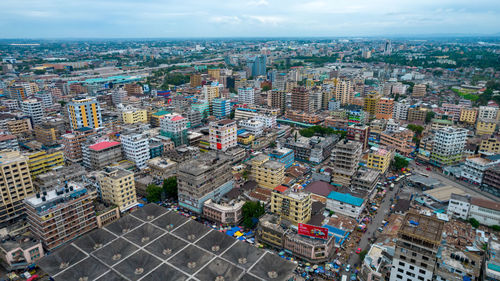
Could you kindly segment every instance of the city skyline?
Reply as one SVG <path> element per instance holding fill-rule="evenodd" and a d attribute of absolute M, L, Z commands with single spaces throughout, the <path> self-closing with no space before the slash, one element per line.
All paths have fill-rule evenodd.
<path fill-rule="evenodd" d="M 0 22 L 4 28 L 0 32 L 0 38 L 213 38 L 244 37 L 312 37 L 375 36 L 415 36 L 456 34 L 465 35 L 500 35 L 500 3 L 492 0 L 468 1 L 431 1 L 427 0 L 418 2 L 386 0 L 382 1 L 326 1 L 322 0 L 306 1 L 275 1 L 269 0 L 235 1 L 214 4 L 199 3 L 195 1 L 160 1 L 155 0 L 138 3 L 134 1 L 96 0 L 63 2 L 56 0 L 51 0 L 40 2 L 31 0 L 21 1 L 7 0 L 0 3 Z"/>

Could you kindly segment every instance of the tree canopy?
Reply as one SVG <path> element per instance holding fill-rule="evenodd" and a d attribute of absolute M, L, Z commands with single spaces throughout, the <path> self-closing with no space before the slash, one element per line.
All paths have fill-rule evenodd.
<path fill-rule="evenodd" d="M 394 171 L 395 170 L 400 170 L 407 167 L 409 163 L 408 160 L 407 160 L 403 157 L 396 155 L 393 160 L 392 159 L 391 165 Z"/>
<path fill-rule="evenodd" d="M 317 125 L 311 127 L 300 130 L 299 132 L 301 136 L 309 138 L 315 135 L 326 136 L 326 135 L 339 134 L 343 137 L 345 136 L 346 132 L 342 131 L 338 131 L 328 127 L 325 127 Z"/>
<path fill-rule="evenodd" d="M 264 214 L 265 213 L 265 209 L 264 205 L 259 202 L 249 201 L 243 205 L 242 209 L 243 221 L 243 225 L 247 228 L 253 228 L 258 221 L 258 218 Z"/>
<path fill-rule="evenodd" d="M 161 195 L 163 191 L 163 188 L 154 184 L 149 184 L 146 189 L 146 194 L 147 192 L 146 198 L 148 201 L 149 202 L 156 202 L 161 201 Z"/>

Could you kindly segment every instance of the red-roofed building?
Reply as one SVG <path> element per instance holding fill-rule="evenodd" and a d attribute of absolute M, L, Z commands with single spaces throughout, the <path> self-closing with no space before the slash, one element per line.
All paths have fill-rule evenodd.
<path fill-rule="evenodd" d="M 83 149 L 83 165 L 88 168 L 95 170 L 100 170 L 106 166 L 123 160 L 122 149 L 120 142 L 112 141 L 104 141 L 91 145 Z"/>
<path fill-rule="evenodd" d="M 288 188 L 286 186 L 280 185 L 276 187 L 273 189 L 282 193 L 284 193 Z"/>

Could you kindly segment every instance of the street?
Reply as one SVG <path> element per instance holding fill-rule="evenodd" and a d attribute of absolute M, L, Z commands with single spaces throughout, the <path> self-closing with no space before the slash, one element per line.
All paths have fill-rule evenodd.
<path fill-rule="evenodd" d="M 376 235 L 377 230 L 381 225 L 382 222 L 386 217 L 389 212 L 392 203 L 390 199 L 394 197 L 401 185 L 401 183 L 396 183 L 392 191 L 387 187 L 387 192 L 378 209 L 376 214 L 373 218 L 371 222 L 367 227 L 367 231 L 363 235 L 358 245 L 362 250 L 369 250 L 370 242 L 367 240 L 375 234 Z M 348 263 L 351 267 L 351 271 L 355 270 L 355 264 L 360 265 L 359 255 L 352 251 L 349 258 Z M 342 274 L 351 274 L 346 272 L 343 268 Z"/>

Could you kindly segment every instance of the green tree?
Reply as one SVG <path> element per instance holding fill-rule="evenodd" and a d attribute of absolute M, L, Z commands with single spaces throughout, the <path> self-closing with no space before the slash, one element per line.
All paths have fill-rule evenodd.
<path fill-rule="evenodd" d="M 271 86 L 267 84 L 263 86 L 262 89 L 263 92 L 270 91 L 271 90 Z"/>
<path fill-rule="evenodd" d="M 498 225 L 492 225 L 491 228 L 495 231 L 500 231 L 500 226 Z"/>
<path fill-rule="evenodd" d="M 62 106 L 60 107 L 64 107 L 67 102 L 63 100 L 61 100 L 57 102 Z"/>
<path fill-rule="evenodd" d="M 431 122 L 431 121 L 434 117 L 435 116 L 435 112 L 431 111 L 427 111 L 425 119 L 425 123 L 427 124 Z"/>
<path fill-rule="evenodd" d="M 410 130 L 416 133 L 417 135 L 421 135 L 424 129 L 424 127 L 419 125 L 411 124 L 410 124 L 406 127 Z"/>
<path fill-rule="evenodd" d="M 367 250 L 364 250 L 360 252 L 359 255 L 360 261 L 363 261 L 365 257 L 368 252 Z"/>
<path fill-rule="evenodd" d="M 248 179 L 249 175 L 249 174 L 248 170 L 244 170 L 242 173 L 242 177 L 246 180 Z"/>
<path fill-rule="evenodd" d="M 163 188 L 154 184 L 151 184 L 147 186 L 146 191 L 147 195 L 146 198 L 148 201 L 149 202 L 157 202 L 161 200 L 161 193 L 163 192 Z"/>
<path fill-rule="evenodd" d="M 275 148 L 276 147 L 276 143 L 277 142 L 274 141 L 270 142 L 269 147 L 271 148 Z"/>
<path fill-rule="evenodd" d="M 391 164 L 392 169 L 395 170 L 400 170 L 407 167 L 409 163 L 408 160 L 407 160 L 403 157 L 396 155 L 392 161 Z"/>
<path fill-rule="evenodd" d="M 174 177 L 170 177 L 164 180 L 163 185 L 163 190 L 168 197 L 171 198 L 177 199 L 178 195 L 177 180 L 175 176 Z"/>
<path fill-rule="evenodd" d="M 478 228 L 480 224 L 478 220 L 477 222 L 477 219 L 474 218 L 470 218 L 469 221 L 469 223 L 473 226 L 471 227 Z"/>
<path fill-rule="evenodd" d="M 265 209 L 264 205 L 259 202 L 249 201 L 244 204 L 242 208 L 243 224 L 246 228 L 253 228 L 258 220 L 258 218 L 264 214 L 265 213 Z"/>
<path fill-rule="evenodd" d="M 38 70 L 34 70 L 34 74 L 39 75 L 45 74 L 47 72 L 43 69 L 36 69 Z"/>

